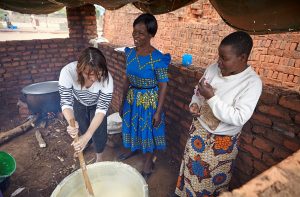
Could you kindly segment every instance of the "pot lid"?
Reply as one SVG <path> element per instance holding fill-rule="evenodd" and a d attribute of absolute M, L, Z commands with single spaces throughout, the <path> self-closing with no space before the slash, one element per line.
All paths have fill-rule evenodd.
<path fill-rule="evenodd" d="M 58 81 L 47 81 L 45 82 L 41 82 L 32 84 L 27 86 L 22 89 L 22 93 L 27 94 L 45 94 L 54 92 L 58 92 Z"/>

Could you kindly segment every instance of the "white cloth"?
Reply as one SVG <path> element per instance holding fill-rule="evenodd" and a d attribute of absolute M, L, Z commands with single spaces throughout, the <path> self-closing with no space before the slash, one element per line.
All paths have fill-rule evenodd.
<path fill-rule="evenodd" d="M 215 130 L 211 130 L 205 123 L 201 118 L 203 116 L 197 117 L 203 127 L 213 134 L 223 135 L 227 135 L 231 136 L 235 135 L 241 131 L 242 127 L 251 117 L 253 113 L 257 103 L 262 91 L 262 82 L 260 78 L 256 73 L 250 66 L 242 72 L 235 75 L 227 76 L 223 77 L 217 63 L 216 63 L 209 66 L 206 70 L 202 78 L 206 78 L 207 82 L 214 88 L 214 96 L 207 101 L 214 115 L 220 122 L 218 126 Z M 204 98 L 200 95 L 200 97 L 194 94 L 190 105 L 196 102 L 200 108 L 203 103 Z"/>
<path fill-rule="evenodd" d="M 95 113 L 102 112 L 100 113 L 106 114 L 107 111 L 112 98 L 113 88 L 113 79 L 110 73 L 108 73 L 108 78 L 104 81 L 99 82 L 99 81 L 94 82 L 90 88 L 82 87 L 78 82 L 78 77 L 76 69 L 77 65 L 77 61 L 68 64 L 62 69 L 60 74 L 59 81 L 59 91 L 61 98 L 61 106 L 62 110 L 68 108 L 73 109 L 73 102 L 74 96 L 82 105 L 88 106 L 97 105 Z"/>

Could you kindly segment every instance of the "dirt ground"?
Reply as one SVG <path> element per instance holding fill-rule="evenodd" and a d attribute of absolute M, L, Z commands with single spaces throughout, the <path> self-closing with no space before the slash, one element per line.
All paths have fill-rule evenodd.
<path fill-rule="evenodd" d="M 68 32 L 64 33 L 60 33 L 42 32 L 24 32 L 14 31 L 16 32 L 11 31 L 3 32 L 5 31 L 0 31 L 0 41 L 20 40 L 28 40 L 39 39 L 43 39 L 62 38 L 68 38 L 69 36 Z"/>
<path fill-rule="evenodd" d="M 68 175 L 79 168 L 79 164 L 77 160 L 73 158 L 73 150 L 70 144 L 72 140 L 65 131 L 66 126 L 64 122 L 56 118 L 49 120 L 45 128 L 38 125 L 28 131 L 24 134 L 0 146 L 0 150 L 8 152 L 16 159 L 17 169 L 10 179 L 10 185 L 4 193 L 4 197 L 9 197 L 17 188 L 26 188 L 16 197 L 49 197 L 57 185 Z M 179 166 L 163 153 L 158 153 L 154 172 L 148 181 L 150 197 L 167 197 L 172 195 L 174 190 Z M 104 159 L 107 161 L 116 160 L 117 156 L 125 150 L 120 146 L 117 148 L 111 148 L 107 146 L 104 152 Z M 126 163 L 134 167 L 139 171 L 141 171 L 143 163 L 142 155 L 140 154 L 126 160 Z M 3 123 L 0 127 L 0 131 L 4 131 L 11 127 L 16 126 L 23 121 L 19 119 L 13 120 L 3 120 L 7 118 L 0 117 L 0 121 Z M 84 152 L 85 160 L 89 165 L 95 161 L 92 145 Z M 47 148 L 40 148 L 35 137 L 36 130 L 40 131 L 44 139 L 47 144 Z"/>

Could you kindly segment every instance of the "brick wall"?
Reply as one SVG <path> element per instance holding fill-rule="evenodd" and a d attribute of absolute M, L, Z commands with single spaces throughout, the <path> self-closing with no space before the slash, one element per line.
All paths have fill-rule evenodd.
<path fill-rule="evenodd" d="M 240 146 L 240 151 L 236 163 L 236 167 L 232 184 L 233 188 L 239 186 L 247 181 L 280 161 L 300 148 L 300 94 L 294 91 L 288 91 L 283 88 L 265 86 L 258 105 L 253 116 L 249 122 L 245 125 L 239 142 Z M 188 105 L 192 97 L 194 86 L 201 77 L 203 73 L 204 69 L 200 67 L 196 69 L 188 69 L 180 65 L 172 64 L 169 68 L 169 77 L 168 90 L 164 106 L 166 114 L 167 141 L 168 145 L 167 151 L 173 158 L 179 162 L 182 157 L 184 147 L 188 136 L 188 131 L 191 121 L 191 116 L 189 112 Z M 98 46 L 104 53 L 108 61 L 109 69 L 114 79 L 114 93 L 111 107 L 113 111 L 118 111 L 121 101 L 123 76 L 125 75 L 125 60 L 124 53 L 114 51 L 115 45 L 103 44 Z"/>
<path fill-rule="evenodd" d="M 300 150 L 291 156 L 274 166 L 267 170 L 244 185 L 240 188 L 236 189 L 231 192 L 226 192 L 220 195 L 220 197 L 246 197 L 263 196 L 267 197 L 280 196 L 289 196 L 293 197 L 300 196 L 300 192 L 298 188 L 299 184 L 300 174 Z"/>
<path fill-rule="evenodd" d="M 18 110 L 16 105 L 21 93 L 21 89 L 27 85 L 38 82 L 53 80 L 58 80 L 59 73 L 62 67 L 68 63 L 76 60 L 79 53 L 84 47 L 88 46 L 88 40 L 97 37 L 95 9 L 93 5 L 87 5 L 80 7 L 67 9 L 67 14 L 69 30 L 69 38 L 65 39 L 25 40 L 27 41 L 12 41 L 0 42 L 0 102 L 3 108 L 6 107 L 10 110 L 10 114 L 17 114 Z"/>
<path fill-rule="evenodd" d="M 68 21 L 69 33 L 70 38 L 72 38 L 74 42 L 81 42 L 87 45 L 89 40 L 97 37 L 97 31 L 96 16 L 95 7 L 92 5 L 86 5 L 84 6 L 72 8 L 67 8 L 67 17 Z"/>
<path fill-rule="evenodd" d="M 212 6 L 208 0 L 203 0 L 190 5 L 173 12 L 156 16 L 158 21 L 159 28 L 157 34 L 153 40 L 153 44 L 162 51 L 171 53 L 173 61 L 181 61 L 182 54 L 187 53 L 192 54 L 194 65 L 205 68 L 209 64 L 213 63 L 217 57 L 217 48 L 222 38 L 234 30 L 224 23 Z M 285 33 L 281 34 L 276 34 L 253 36 L 254 46 L 250 59 L 250 63 L 256 70 L 264 80 L 265 84 L 272 84 L 281 87 L 285 87 L 300 91 L 300 33 Z M 131 33 L 132 33 L 132 24 L 134 20 L 141 12 L 132 6 L 128 5 L 116 11 L 106 11 L 105 15 L 104 30 L 104 36 L 114 44 L 121 45 L 133 45 Z"/>

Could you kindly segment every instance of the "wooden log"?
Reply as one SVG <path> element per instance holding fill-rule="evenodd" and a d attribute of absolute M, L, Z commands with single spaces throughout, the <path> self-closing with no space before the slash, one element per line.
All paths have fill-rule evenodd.
<path fill-rule="evenodd" d="M 0 145 L 5 144 L 3 143 L 7 142 L 13 138 L 22 134 L 26 132 L 29 128 L 33 127 L 35 121 L 37 120 L 38 116 L 33 116 L 33 117 L 29 119 L 29 120 L 13 129 L 9 130 L 10 131 L 5 131 L 0 133 Z"/>
<path fill-rule="evenodd" d="M 40 149 L 41 148 L 45 148 L 46 146 L 46 144 L 43 138 L 42 137 L 42 136 L 39 130 L 36 130 L 35 135 L 36 138 L 39 144 Z"/>

